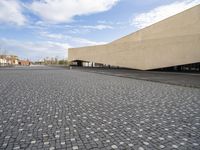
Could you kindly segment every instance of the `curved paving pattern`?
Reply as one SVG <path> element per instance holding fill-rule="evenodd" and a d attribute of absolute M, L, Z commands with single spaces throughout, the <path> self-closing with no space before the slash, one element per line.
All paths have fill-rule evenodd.
<path fill-rule="evenodd" d="M 171 149 L 191 150 L 200 148 L 200 90 L 196 89 L 171 85 L 150 82 L 125 78 L 116 77 L 70 70 L 48 68 L 44 68 L 4 69 L 0 69 L 0 149 L 64 149 L 71 150 L 100 149 L 104 150 L 115 149 L 137 150 L 162 149 L 166 150 Z"/>

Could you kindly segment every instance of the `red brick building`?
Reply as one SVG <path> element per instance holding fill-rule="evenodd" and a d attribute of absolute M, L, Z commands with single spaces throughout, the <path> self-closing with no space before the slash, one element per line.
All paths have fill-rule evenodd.
<path fill-rule="evenodd" d="M 28 66 L 32 63 L 28 60 L 19 60 L 19 65 L 24 66 Z"/>

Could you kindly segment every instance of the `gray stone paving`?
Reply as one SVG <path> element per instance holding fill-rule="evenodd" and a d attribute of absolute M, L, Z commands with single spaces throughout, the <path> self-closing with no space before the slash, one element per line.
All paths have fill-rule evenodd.
<path fill-rule="evenodd" d="M 54 149 L 84 150 L 88 149 L 97 150 L 123 149 L 128 150 L 151 150 L 160 149 L 167 150 L 171 149 L 192 150 L 200 150 L 200 89 L 190 88 L 144 81 L 103 75 L 64 69 L 40 68 L 34 68 L 12 69 L 0 70 L 0 149 L 28 149 L 32 150 L 43 149 L 56 150 Z"/>
<path fill-rule="evenodd" d="M 173 72 L 155 71 L 145 71 L 129 69 L 117 68 L 111 68 L 91 67 L 77 67 L 73 66 L 72 68 L 81 71 L 90 72 L 95 73 L 113 76 L 128 78 L 132 78 L 133 79 L 149 81 L 163 83 L 172 85 L 176 85 L 195 88 L 200 88 L 200 71 L 198 72 Z"/>
<path fill-rule="evenodd" d="M 116 69 L 112 68 L 111 69 L 107 68 L 103 68 L 99 67 L 95 68 L 89 67 L 77 67 L 73 66 L 73 70 L 74 69 L 81 71 L 89 72 L 107 75 L 116 76 L 126 78 L 130 78 L 134 79 L 141 80 L 156 82 L 168 84 L 172 85 L 176 85 L 195 88 L 200 88 L 200 72 L 186 72 L 173 72 L 155 71 L 144 71 L 129 69 L 124 69 L 120 68 Z"/>

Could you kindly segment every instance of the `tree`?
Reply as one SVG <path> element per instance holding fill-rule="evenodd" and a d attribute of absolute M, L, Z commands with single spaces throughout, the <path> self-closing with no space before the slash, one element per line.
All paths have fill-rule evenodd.
<path fill-rule="evenodd" d="M 68 61 L 66 60 L 59 60 L 58 64 L 61 65 L 67 65 L 68 63 Z"/>

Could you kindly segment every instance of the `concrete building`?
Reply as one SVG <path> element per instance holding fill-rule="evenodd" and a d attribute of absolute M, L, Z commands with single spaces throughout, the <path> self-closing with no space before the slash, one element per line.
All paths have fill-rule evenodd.
<path fill-rule="evenodd" d="M 18 57 L 14 55 L 0 55 L 0 64 L 1 66 L 5 66 L 12 65 L 10 66 L 14 65 L 18 65 Z"/>
<path fill-rule="evenodd" d="M 100 64 L 130 68 L 142 70 L 150 70 L 155 69 L 166 68 L 171 67 L 181 69 L 179 68 L 186 67 L 199 69 L 200 65 L 200 4 L 194 7 L 176 15 L 159 22 L 143 29 L 114 41 L 105 45 L 92 46 L 86 47 L 76 48 L 72 48 L 68 50 L 69 61 L 77 62 L 78 65 L 82 65 L 82 62 L 92 62 Z"/>

